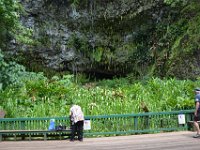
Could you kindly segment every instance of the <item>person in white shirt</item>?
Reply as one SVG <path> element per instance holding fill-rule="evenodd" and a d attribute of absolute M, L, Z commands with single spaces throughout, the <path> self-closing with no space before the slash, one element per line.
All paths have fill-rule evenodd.
<path fill-rule="evenodd" d="M 84 115 L 80 106 L 78 105 L 73 104 L 71 108 L 70 109 L 70 114 L 71 128 L 72 132 L 71 133 L 70 141 L 74 141 L 75 135 L 77 132 L 78 139 L 79 141 L 83 141 L 83 129 L 84 119 Z"/>

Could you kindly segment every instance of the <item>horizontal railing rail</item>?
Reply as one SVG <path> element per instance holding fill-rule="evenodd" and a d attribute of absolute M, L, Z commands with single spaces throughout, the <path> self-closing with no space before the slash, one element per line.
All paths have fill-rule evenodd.
<path fill-rule="evenodd" d="M 188 128 L 187 122 L 193 120 L 193 114 L 194 110 L 180 110 L 182 111 L 160 112 L 153 112 L 134 114 L 119 114 L 107 115 L 89 116 L 85 116 L 85 120 L 90 120 L 91 126 L 91 130 L 84 130 L 84 135 L 88 137 L 99 135 L 107 135 L 105 136 L 112 135 L 132 134 L 147 133 L 152 133 L 164 131 L 168 131 L 187 130 Z M 51 119 L 55 119 L 56 125 L 63 124 L 70 128 L 70 121 L 68 116 L 64 117 L 55 117 L 33 118 L 0 118 L 0 130 L 48 130 L 49 124 Z M 183 114 L 185 115 L 185 124 L 179 124 L 178 119 L 178 115 Z"/>

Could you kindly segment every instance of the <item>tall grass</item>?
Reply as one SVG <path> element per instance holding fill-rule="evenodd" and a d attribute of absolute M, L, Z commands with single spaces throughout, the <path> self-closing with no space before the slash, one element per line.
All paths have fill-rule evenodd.
<path fill-rule="evenodd" d="M 116 114 L 135 113 L 144 112 L 147 110 L 152 112 L 177 110 L 193 108 L 194 102 L 194 97 L 193 88 L 200 86 L 200 80 L 195 81 L 186 80 L 166 79 L 162 80 L 158 78 L 153 78 L 143 82 L 128 83 L 127 81 L 123 84 L 124 80 L 117 79 L 108 81 L 107 85 L 105 81 L 97 83 L 92 86 L 88 86 L 78 85 L 72 82 L 73 81 L 71 76 L 65 76 L 61 79 L 53 77 L 50 81 L 45 78 L 26 80 L 23 81 L 24 85 L 19 87 L 10 87 L 0 92 L 0 101 L 1 106 L 7 113 L 6 117 L 41 117 L 64 116 L 69 116 L 70 103 L 76 103 L 80 105 L 86 115 L 97 115 Z M 114 85 L 116 81 L 117 86 Z"/>

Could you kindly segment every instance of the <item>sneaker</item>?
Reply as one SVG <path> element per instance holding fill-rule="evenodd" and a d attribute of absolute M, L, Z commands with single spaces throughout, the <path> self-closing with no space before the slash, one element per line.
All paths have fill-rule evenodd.
<path fill-rule="evenodd" d="M 200 134 L 195 134 L 197 135 L 193 136 L 193 138 L 200 138 Z"/>

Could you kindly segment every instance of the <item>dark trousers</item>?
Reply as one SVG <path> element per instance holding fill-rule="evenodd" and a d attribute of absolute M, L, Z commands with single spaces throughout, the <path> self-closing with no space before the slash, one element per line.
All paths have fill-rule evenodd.
<path fill-rule="evenodd" d="M 72 125 L 71 126 L 71 136 L 70 140 L 74 140 L 76 133 L 78 137 L 78 140 L 83 140 L 83 123 L 85 122 L 81 121 L 78 121 L 78 122 Z"/>

